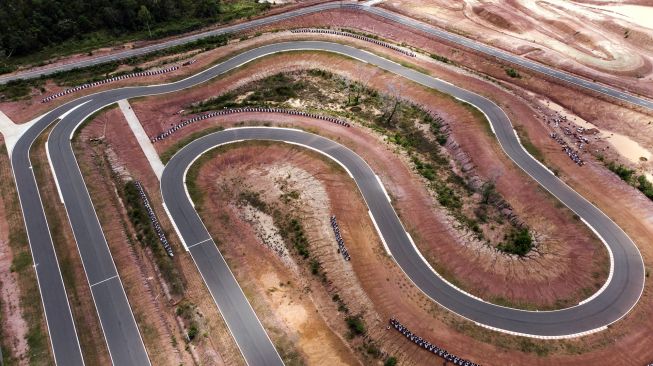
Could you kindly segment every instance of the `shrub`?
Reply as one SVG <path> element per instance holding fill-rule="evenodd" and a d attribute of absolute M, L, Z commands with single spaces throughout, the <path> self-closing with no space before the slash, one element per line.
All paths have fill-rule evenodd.
<path fill-rule="evenodd" d="M 397 359 L 395 357 L 391 356 L 392 357 L 387 358 L 384 364 L 384 366 L 393 366 L 397 365 Z"/>
<path fill-rule="evenodd" d="M 436 60 L 447 64 L 451 63 L 453 62 L 446 57 L 435 54 L 430 54 L 430 57 Z"/>
<path fill-rule="evenodd" d="M 356 315 L 354 316 L 349 316 L 345 319 L 348 326 L 352 335 L 352 336 L 356 336 L 365 334 L 366 332 L 366 328 L 363 320 L 361 316 L 362 315 Z"/>
<path fill-rule="evenodd" d="M 506 241 L 498 245 L 497 249 L 498 249 L 507 253 L 514 254 L 521 256 L 525 255 L 531 250 L 532 246 L 532 239 L 528 229 L 522 229 L 518 230 L 515 230 L 508 235 L 506 235 Z"/>
<path fill-rule="evenodd" d="M 615 162 L 611 162 L 607 164 L 608 169 L 609 169 L 616 174 L 623 180 L 627 182 L 630 182 L 633 175 L 635 171 L 621 164 L 618 164 L 618 166 Z"/>
<path fill-rule="evenodd" d="M 508 68 L 504 71 L 506 71 L 506 74 L 512 78 L 521 78 L 521 76 L 518 71 L 513 68 Z"/>
<path fill-rule="evenodd" d="M 637 188 L 648 198 L 653 200 L 653 184 L 647 180 L 647 178 L 643 175 L 639 175 L 637 178 Z"/>
<path fill-rule="evenodd" d="M 199 332 L 199 330 L 196 324 L 192 323 L 190 326 L 187 334 L 190 341 L 194 340 L 197 336 Z"/>

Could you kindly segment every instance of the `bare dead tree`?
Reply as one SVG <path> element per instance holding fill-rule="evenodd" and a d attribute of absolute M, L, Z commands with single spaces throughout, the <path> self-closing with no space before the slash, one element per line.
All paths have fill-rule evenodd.
<path fill-rule="evenodd" d="M 399 105 L 400 99 L 399 99 L 402 94 L 403 88 L 402 84 L 390 83 L 388 85 L 388 96 L 390 97 L 390 101 L 392 106 L 387 114 L 386 123 L 387 126 L 393 125 L 393 119 L 395 115 Z"/>

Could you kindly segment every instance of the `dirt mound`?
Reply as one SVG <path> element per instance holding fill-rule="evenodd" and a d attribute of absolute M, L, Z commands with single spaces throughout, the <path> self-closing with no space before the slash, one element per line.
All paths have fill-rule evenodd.
<path fill-rule="evenodd" d="M 473 6 L 472 9 L 473 13 L 477 15 L 480 18 L 488 22 L 497 27 L 519 33 L 522 33 L 523 31 L 522 27 L 517 23 L 512 20 L 507 18 L 502 15 L 506 13 L 502 8 L 492 5 L 487 6 Z"/>

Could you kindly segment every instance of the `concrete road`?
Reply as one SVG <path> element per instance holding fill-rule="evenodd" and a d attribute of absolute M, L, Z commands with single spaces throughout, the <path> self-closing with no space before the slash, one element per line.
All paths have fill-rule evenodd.
<path fill-rule="evenodd" d="M 378 8 L 364 4 L 345 2 L 332 2 L 299 9 L 205 32 L 168 41 L 141 48 L 124 51 L 110 55 L 102 56 L 88 60 L 81 61 L 24 72 L 13 75 L 0 76 L 0 84 L 6 83 L 13 80 L 33 78 L 54 73 L 142 55 L 194 41 L 205 37 L 236 33 L 288 19 L 328 10 L 343 8 L 363 11 L 383 18 L 389 21 L 404 25 L 442 39 L 535 71 L 574 85 L 649 109 L 653 109 L 653 100 L 638 96 L 608 85 L 595 82 L 545 65 L 484 44 L 473 41 L 467 38 L 432 26 L 414 19 L 400 15 L 385 9 Z"/>
<path fill-rule="evenodd" d="M 169 84 L 114 89 L 81 98 L 59 107 L 36 122 L 17 143 L 11 160 L 20 196 L 31 246 L 39 266 L 37 272 L 39 281 L 57 277 L 56 258 L 50 256 L 48 268 L 42 269 L 41 264 L 52 245 L 28 157 L 29 148 L 38 135 L 61 114 L 76 108 L 57 123 L 48 139 L 48 150 L 69 218 L 74 231 L 101 322 L 113 326 L 104 330 L 106 340 L 115 364 L 138 365 L 147 364 L 147 357 L 118 277 L 99 224 L 70 144 L 71 136 L 84 119 L 94 111 L 123 99 L 177 91 L 199 84 L 255 59 L 274 53 L 301 50 L 316 50 L 337 53 L 362 60 L 431 88 L 450 94 L 477 107 L 487 115 L 504 150 L 513 161 L 592 226 L 605 241 L 613 257 L 611 276 L 601 292 L 585 303 L 576 307 L 553 312 L 530 312 L 505 308 L 483 302 L 464 294 L 446 282 L 430 269 L 413 246 L 387 200 L 375 193 L 379 187 L 371 184 L 363 174 L 357 182 L 380 227 L 382 236 L 391 248 L 394 258 L 416 285 L 429 296 L 446 308 L 477 323 L 505 331 L 543 337 L 563 337 L 601 329 L 624 316 L 637 302 L 643 289 L 644 271 L 642 259 L 635 245 L 620 228 L 599 210 L 567 186 L 525 152 L 519 143 L 508 118 L 498 106 L 482 97 L 362 50 L 336 43 L 307 41 L 272 44 L 244 52 L 205 71 L 183 80 Z M 218 278 L 230 292 L 214 298 L 245 357 L 253 365 L 264 359 L 266 364 L 278 364 L 280 360 L 267 336 L 249 307 L 244 308 L 236 301 L 242 294 L 217 250 L 207 241 L 191 248 L 191 256 L 201 252 L 202 259 L 195 262 L 212 293 L 216 288 L 213 279 Z M 41 290 L 55 354 L 73 355 L 77 343 L 72 322 L 52 318 L 51 314 L 69 314 L 62 288 L 56 284 Z M 192 234 L 186 244 L 190 246 L 209 238 L 207 231 L 197 231 L 200 223 L 181 220 L 175 224 L 183 239 Z M 179 217 L 171 201 L 165 200 L 174 218 Z M 363 169 L 359 162 L 355 169 Z M 216 262 L 203 262 L 207 258 Z"/>

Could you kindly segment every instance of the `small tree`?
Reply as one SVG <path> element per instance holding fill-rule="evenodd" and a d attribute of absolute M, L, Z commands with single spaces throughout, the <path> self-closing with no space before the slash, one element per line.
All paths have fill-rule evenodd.
<path fill-rule="evenodd" d="M 152 34 L 150 28 L 150 24 L 152 21 L 152 16 L 148 9 L 145 5 L 142 5 L 139 10 L 137 16 L 140 22 L 147 27 L 150 38 L 152 37 Z"/>
<path fill-rule="evenodd" d="M 395 366 L 397 364 L 397 360 L 394 356 L 387 358 L 384 364 L 384 366 Z"/>

